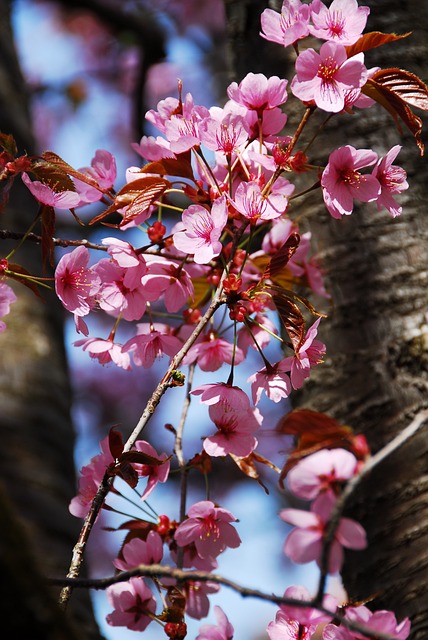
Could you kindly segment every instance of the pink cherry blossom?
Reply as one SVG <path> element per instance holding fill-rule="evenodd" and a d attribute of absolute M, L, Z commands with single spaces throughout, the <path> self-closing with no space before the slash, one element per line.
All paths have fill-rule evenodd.
<path fill-rule="evenodd" d="M 174 536 L 175 540 L 179 546 L 183 547 L 192 542 L 194 543 L 198 554 L 202 558 L 215 558 L 228 547 L 232 548 L 236 548 L 241 544 L 241 540 L 236 530 L 230 523 L 237 521 L 231 512 L 225 509 L 215 506 L 213 502 L 207 500 L 196 503 L 188 510 L 188 518 L 181 523 L 177 528 Z"/>
<path fill-rule="evenodd" d="M 381 191 L 376 201 L 379 211 L 383 206 L 388 210 L 393 217 L 399 216 L 402 211 L 402 207 L 397 204 L 392 195 L 400 193 L 408 188 L 408 183 L 406 179 L 406 174 L 405 170 L 398 166 L 392 164 L 401 149 L 401 145 L 395 145 L 384 157 L 379 159 L 373 170 L 372 174 L 379 182 L 381 187 Z"/>
<path fill-rule="evenodd" d="M 280 14 L 271 9 L 265 9 L 261 15 L 261 20 L 262 32 L 260 35 L 267 40 L 278 43 L 286 47 L 307 36 L 309 32 L 310 6 L 301 3 L 300 0 L 284 0 L 282 6 Z"/>
<path fill-rule="evenodd" d="M 311 11 L 311 15 L 313 26 L 309 24 L 309 32 L 314 36 L 326 40 L 337 42 L 343 45 L 350 45 L 355 43 L 361 35 L 366 25 L 367 19 L 370 12 L 370 8 L 366 6 L 358 6 L 357 0 L 333 0 L 328 9 L 322 2 L 312 3 Z"/>
<path fill-rule="evenodd" d="M 85 204 L 99 201 L 103 196 L 102 190 L 108 190 L 112 188 L 116 179 L 117 174 L 116 163 L 114 156 L 106 150 L 98 149 L 91 161 L 91 166 L 80 168 L 79 171 L 93 179 L 97 182 L 101 190 L 97 189 L 76 178 L 75 183 L 76 189 L 80 196 L 80 201 L 79 206 Z"/>
<path fill-rule="evenodd" d="M 152 136 L 143 136 L 138 143 L 130 143 L 133 150 L 146 160 L 150 161 L 157 161 L 166 158 L 176 158 L 175 154 L 170 149 L 170 142 L 159 136 L 155 138 Z"/>
<path fill-rule="evenodd" d="M 74 342 L 73 345 L 77 347 L 82 346 L 84 351 L 88 352 L 91 357 L 98 360 L 100 364 L 107 364 L 112 362 L 122 369 L 129 370 L 131 369 L 129 354 L 123 351 L 121 344 L 113 342 L 111 339 L 93 338 L 86 338 Z"/>
<path fill-rule="evenodd" d="M 184 588 L 186 595 L 186 613 L 191 617 L 198 620 L 204 618 L 208 615 L 210 606 L 208 595 L 218 592 L 220 588 L 219 584 L 210 581 L 204 582 L 190 581 L 186 581 Z"/>
<path fill-rule="evenodd" d="M 280 518 L 288 523 L 296 526 L 287 537 L 284 547 L 285 554 L 296 563 L 305 563 L 315 560 L 320 567 L 323 545 L 324 533 L 336 501 L 332 493 L 325 493 L 319 495 L 313 503 L 310 512 L 291 508 L 280 511 Z M 334 574 L 341 570 L 343 562 L 343 547 L 360 550 L 367 546 L 366 533 L 362 526 L 354 520 L 347 518 L 340 518 L 330 550 L 328 566 L 328 573 Z"/>
<path fill-rule="evenodd" d="M 0 282 L 0 317 L 4 317 L 5 315 L 9 314 L 10 310 L 10 304 L 16 301 L 17 298 L 12 288 L 3 282 Z M 0 333 L 6 329 L 6 324 L 2 321 L 0 321 Z"/>
<path fill-rule="evenodd" d="M 80 471 L 81 476 L 79 482 L 79 490 L 77 495 L 71 501 L 69 507 L 70 513 L 76 517 L 84 518 L 88 512 L 100 484 L 108 467 L 114 460 L 109 447 L 109 437 L 107 436 L 100 442 L 101 452 L 92 458 L 89 464 L 82 467 Z"/>
<path fill-rule="evenodd" d="M 359 606 L 357 607 L 346 607 L 345 620 L 357 623 L 366 627 L 375 633 L 379 632 L 397 640 L 405 640 L 409 636 L 411 624 L 409 619 L 405 618 L 398 624 L 395 615 L 392 611 L 382 610 L 371 612 L 366 606 Z M 328 624 L 323 631 L 323 640 L 362 640 L 367 637 L 359 632 L 350 629 L 342 625 Z"/>
<path fill-rule="evenodd" d="M 156 359 L 161 357 L 165 354 L 172 357 L 178 352 L 182 345 L 181 341 L 171 333 L 171 329 L 166 325 L 157 324 L 151 325 L 143 323 L 137 324 L 138 333 L 124 344 L 123 351 L 131 351 L 135 365 L 150 368 Z"/>
<path fill-rule="evenodd" d="M 159 482 L 164 483 L 167 481 L 170 469 L 170 463 L 167 454 L 163 453 L 159 455 L 151 444 L 142 440 L 138 440 L 135 444 L 135 449 L 148 455 L 161 463 L 159 464 L 146 464 L 134 463 L 133 466 L 140 477 L 147 477 L 148 479 L 147 485 L 141 497 L 142 500 L 146 500 L 151 494 Z"/>
<path fill-rule="evenodd" d="M 165 133 L 165 128 L 166 124 L 173 115 L 179 113 L 180 107 L 179 99 L 173 97 L 169 97 L 157 103 L 157 111 L 151 109 L 145 114 L 145 118 L 158 129 L 163 133 Z"/>
<path fill-rule="evenodd" d="M 344 109 L 346 92 L 355 88 L 359 88 L 365 84 L 367 77 L 367 71 L 364 65 L 364 54 L 360 53 L 348 59 L 345 46 L 331 42 L 327 42 L 322 45 L 319 54 L 312 49 L 307 49 L 300 54 L 296 61 L 296 74 L 291 84 L 291 90 L 296 97 L 305 102 L 314 101 L 317 106 L 325 111 L 336 113 Z"/>
<path fill-rule="evenodd" d="M 352 214 L 354 199 L 359 201 L 366 202 L 377 200 L 381 192 L 381 186 L 377 178 L 373 175 L 362 174 L 357 170 L 374 164 L 378 158 L 376 153 L 368 149 L 356 150 L 352 145 L 346 145 L 335 150 L 330 154 L 328 163 L 322 174 L 321 183 L 324 201 L 329 213 L 335 218 L 339 219 L 344 215 Z"/>
<path fill-rule="evenodd" d="M 132 577 L 129 581 L 115 584 L 107 588 L 107 596 L 110 603 L 114 610 L 106 618 L 108 624 L 112 626 L 125 626 L 134 631 L 144 631 L 152 620 L 156 609 L 156 601 L 152 593 L 145 583 L 143 579 L 139 577 Z"/>
<path fill-rule="evenodd" d="M 291 383 L 288 374 L 289 366 L 283 367 L 284 360 L 267 367 L 266 367 L 252 375 L 248 378 L 247 382 L 251 383 L 252 397 L 256 406 L 259 402 L 264 391 L 266 395 L 272 402 L 278 403 L 282 399 L 288 397 L 291 392 Z"/>
<path fill-rule="evenodd" d="M 77 192 L 69 190 L 65 190 L 57 192 L 52 189 L 46 184 L 40 181 L 31 181 L 31 180 L 27 173 L 23 172 L 21 175 L 23 181 L 34 197 L 41 203 L 59 209 L 72 209 L 78 206 L 80 200 L 80 196 Z"/>
<path fill-rule="evenodd" d="M 55 289 L 57 295 L 66 309 L 78 316 L 84 316 L 88 314 L 95 303 L 93 298 L 100 288 L 101 280 L 97 273 L 94 270 L 87 267 L 89 260 L 89 252 L 87 248 L 83 246 L 79 246 L 71 252 L 64 255 L 59 261 L 55 271 Z"/>
<path fill-rule="evenodd" d="M 238 410 L 244 412 L 249 411 L 251 407 L 250 401 L 247 395 L 241 388 L 223 383 L 209 383 L 200 386 L 192 390 L 190 394 L 200 396 L 200 402 L 209 406 L 223 402 L 230 402 Z"/>
<path fill-rule="evenodd" d="M 243 117 L 229 112 L 227 113 L 219 120 L 213 117 L 205 119 L 200 126 L 200 130 L 201 140 L 206 147 L 214 151 L 221 151 L 226 154 L 232 154 L 242 147 L 247 143 L 249 136 L 248 126 Z"/>
<path fill-rule="evenodd" d="M 234 345 L 210 332 L 201 341 L 196 343 L 191 347 L 183 360 L 183 364 L 188 365 L 196 362 L 202 371 L 216 371 L 224 364 L 232 364 L 233 361 L 236 366 L 244 360 L 244 355 L 239 347 L 234 347 Z"/>
<path fill-rule="evenodd" d="M 146 267 L 144 261 L 137 266 L 133 266 L 128 268 L 119 266 L 116 260 L 103 259 L 93 266 L 95 272 L 99 275 L 102 284 L 98 293 L 99 307 L 116 318 L 120 313 L 124 319 L 129 321 L 141 319 L 146 309 L 147 300 L 144 294 L 144 290 L 141 284 L 141 278 L 146 272 Z"/>
<path fill-rule="evenodd" d="M 183 552 L 183 568 L 195 568 L 199 570 L 209 572 L 214 570 L 218 567 L 218 563 L 215 558 L 211 557 L 202 558 L 198 553 L 194 541 L 181 548 Z M 170 551 L 171 557 L 174 562 L 177 562 L 177 544 L 174 540 L 170 546 Z"/>
<path fill-rule="evenodd" d="M 223 394 L 221 399 L 217 403 L 209 405 L 209 415 L 218 430 L 216 434 L 205 438 L 203 445 L 205 451 L 212 456 L 223 456 L 231 454 L 241 457 L 246 457 L 257 447 L 257 441 L 253 434 L 259 427 L 263 419 L 257 409 L 253 410 L 249 406 L 244 409 L 242 405 L 242 397 L 230 386 L 230 395 Z M 237 400 L 235 405 L 234 398 Z"/>
<path fill-rule="evenodd" d="M 312 454 L 299 461 L 289 472 L 287 477 L 289 489 L 297 496 L 306 500 L 311 500 L 317 497 L 320 492 L 334 490 L 338 483 L 345 482 L 354 476 L 358 470 L 358 462 L 355 456 L 351 452 L 340 448 L 335 449 L 323 449 Z"/>
<path fill-rule="evenodd" d="M 270 640 L 310 640 L 315 632 L 317 625 L 303 625 L 296 620 L 290 618 L 280 609 L 276 614 L 275 621 L 272 621 L 268 624 L 267 631 Z"/>
<path fill-rule="evenodd" d="M 287 195 L 280 193 L 271 193 L 266 197 L 262 194 L 262 190 L 257 182 L 241 182 L 236 191 L 232 203 L 235 209 L 238 211 L 253 224 L 257 223 L 260 220 L 271 220 L 279 217 L 284 214 L 288 206 L 288 200 Z"/>
<path fill-rule="evenodd" d="M 268 78 L 262 74 L 248 73 L 239 85 L 235 82 L 231 83 L 227 90 L 229 98 L 251 110 L 261 113 L 262 111 L 272 109 L 286 102 L 287 98 L 287 80 L 274 76 Z"/>
<path fill-rule="evenodd" d="M 217 621 L 217 625 L 206 624 L 201 626 L 196 640 L 233 640 L 234 629 L 222 609 L 218 605 L 214 606 L 214 611 Z"/>
<path fill-rule="evenodd" d="M 182 106 L 182 113 L 174 113 L 164 122 L 165 134 L 170 143 L 171 151 L 175 153 L 182 153 L 200 145 L 201 137 L 199 127 L 205 118 L 209 117 L 209 112 L 207 108 L 203 106 L 194 105 L 193 98 L 190 93 L 186 94 Z"/>
<path fill-rule="evenodd" d="M 193 254 L 195 262 L 199 264 L 206 264 L 212 260 L 212 258 L 220 254 L 222 249 L 220 238 L 227 222 L 228 214 L 226 202 L 226 198 L 223 196 L 214 201 L 212 205 L 211 211 L 200 205 L 191 205 L 182 213 L 182 219 L 185 230 L 174 233 L 173 238 L 175 247 L 185 253 Z"/>
<path fill-rule="evenodd" d="M 330 615 L 314 608 L 289 605 L 280 605 L 280 609 L 285 616 L 289 619 L 298 621 L 299 623 L 308 627 L 331 621 L 337 609 L 337 599 L 329 594 L 324 594 L 322 604 L 325 610 L 332 612 Z M 312 598 L 308 591 L 305 587 L 299 585 L 287 587 L 284 593 L 284 598 L 292 598 L 296 600 L 300 600 L 309 602 Z"/>
<path fill-rule="evenodd" d="M 315 339 L 317 334 L 318 327 L 321 319 L 319 317 L 308 330 L 304 341 L 299 349 L 298 353 L 293 356 L 287 358 L 282 361 L 282 365 L 285 370 L 290 370 L 290 375 L 291 383 L 294 389 L 300 389 L 305 379 L 310 376 L 310 368 L 322 362 L 322 358 L 326 350 L 325 344 L 320 341 Z"/>
<path fill-rule="evenodd" d="M 149 531 L 146 541 L 136 537 L 132 539 L 123 546 L 122 553 L 122 558 L 118 558 L 113 561 L 114 566 L 121 571 L 127 571 L 141 564 L 147 565 L 160 563 L 163 556 L 163 544 L 160 535 L 154 531 Z"/>
<path fill-rule="evenodd" d="M 184 266 L 167 259 L 160 256 L 147 259 L 147 265 L 148 269 L 146 275 L 142 277 L 141 281 L 147 301 L 157 301 L 162 295 L 164 300 L 165 306 L 168 312 L 174 313 L 184 306 L 189 299 L 193 299 L 194 289 L 192 281 Z"/>
<path fill-rule="evenodd" d="M 133 267 L 137 267 L 137 273 L 135 277 L 135 281 L 139 280 L 146 270 L 146 265 L 144 257 L 140 254 L 137 254 L 135 250 L 130 243 L 120 239 L 112 237 L 107 237 L 102 240 L 102 244 L 109 246 L 107 252 L 118 266 L 128 269 L 132 269 Z M 126 284 L 128 287 L 134 285 L 134 277 L 131 282 L 127 279 Z M 127 278 L 131 278 L 129 274 L 133 272 L 127 272 Z"/>

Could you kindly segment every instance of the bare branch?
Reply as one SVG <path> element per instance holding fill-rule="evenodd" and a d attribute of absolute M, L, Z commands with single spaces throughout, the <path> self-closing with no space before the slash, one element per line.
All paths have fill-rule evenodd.
<path fill-rule="evenodd" d="M 418 413 L 409 425 L 405 428 L 392 440 L 374 455 L 370 457 L 361 469 L 360 472 L 349 481 L 336 503 L 327 527 L 325 534 L 321 564 L 321 572 L 317 595 L 314 602 L 321 602 L 325 591 L 325 587 L 328 573 L 328 564 L 331 546 L 342 514 L 346 503 L 364 478 L 379 464 L 399 448 L 417 432 L 428 420 L 428 409 Z"/>

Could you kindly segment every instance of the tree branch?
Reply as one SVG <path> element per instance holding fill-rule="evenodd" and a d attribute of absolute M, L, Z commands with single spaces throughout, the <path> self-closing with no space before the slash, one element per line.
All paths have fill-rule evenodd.
<path fill-rule="evenodd" d="M 112 577 L 100 579 L 81 579 L 53 578 L 49 580 L 51 584 L 69 586 L 75 588 L 90 588 L 103 590 L 112 585 L 126 581 L 133 577 L 148 577 L 155 578 L 164 577 L 173 578 L 180 582 L 213 582 L 229 588 L 238 593 L 245 598 L 251 597 L 278 605 L 285 605 L 302 608 L 310 607 L 331 616 L 335 621 L 350 629 L 362 633 L 367 637 L 376 640 L 397 640 L 388 634 L 371 630 L 365 626 L 346 619 L 342 612 L 333 612 L 318 604 L 314 605 L 313 601 L 302 600 L 265 593 L 259 590 L 241 586 L 237 583 L 219 575 L 202 571 L 185 571 L 168 566 L 156 565 L 146 565 L 142 564 L 129 571 L 119 573 Z"/>
<path fill-rule="evenodd" d="M 331 546 L 343 511 L 346 503 L 365 477 L 379 464 L 400 447 L 416 433 L 428 420 L 428 409 L 418 413 L 409 425 L 405 428 L 392 440 L 374 455 L 369 458 L 358 474 L 349 481 L 336 503 L 327 527 L 325 534 L 321 564 L 321 572 L 317 594 L 314 602 L 321 603 L 323 598 L 328 572 L 328 564 Z"/>

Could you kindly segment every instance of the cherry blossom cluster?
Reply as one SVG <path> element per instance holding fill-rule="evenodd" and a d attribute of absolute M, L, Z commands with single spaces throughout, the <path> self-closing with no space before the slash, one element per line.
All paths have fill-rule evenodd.
<path fill-rule="evenodd" d="M 167 483 L 172 466 L 186 474 L 194 471 L 209 476 L 213 459 L 230 457 L 247 476 L 259 478 L 255 462 L 275 467 L 257 453 L 258 435 L 264 420 L 261 397 L 277 404 L 303 385 L 326 354 L 326 345 L 317 337 L 323 315 L 307 298 L 329 299 L 317 257 L 311 254 L 311 232 L 300 231 L 293 215 L 293 201 L 318 188 L 329 214 L 337 220 L 352 213 L 355 202 L 372 202 L 395 217 L 403 211 L 394 197 L 408 188 L 405 171 L 394 163 L 401 147 L 395 144 L 383 157 L 370 149 L 356 149 L 348 144 L 331 151 L 323 167 L 310 164 L 310 143 L 299 150 L 300 138 L 315 111 L 346 115 L 374 104 L 364 89 L 378 71 L 364 67 L 364 51 L 371 47 L 362 35 L 370 10 L 353 0 L 333 0 L 329 7 L 317 0 L 305 5 L 298 0 L 284 0 L 281 13 L 266 8 L 261 17 L 262 37 L 283 46 L 292 46 L 297 56 L 293 80 L 250 73 L 240 83 L 231 82 L 224 107 L 196 105 L 191 93 L 163 99 L 145 118 L 161 135 L 145 136 L 131 146 L 145 164 L 127 168 L 123 186 L 117 189 L 116 158 L 107 150 L 97 150 L 90 166 L 76 170 L 50 151 L 40 158 L 16 157 L 11 140 L 2 138 L 1 177 L 10 186 L 18 174 L 40 205 L 45 253 L 53 250 L 53 240 L 45 234 L 52 226 L 56 209 L 69 209 L 77 219 L 76 210 L 97 202 L 105 207 L 89 224 L 103 223 L 114 229 L 97 248 L 99 260 L 85 242 L 62 255 L 55 269 L 55 292 L 65 309 L 73 315 L 76 331 L 84 336 L 73 343 L 104 365 L 112 363 L 121 369 L 148 368 L 164 356 L 180 367 L 205 371 L 207 381 L 187 393 L 198 398 L 206 417 L 201 433 L 201 448 L 191 460 L 183 461 L 179 436 L 173 451 L 158 453 L 149 442 L 133 438 L 125 444 L 114 429 L 101 443 L 101 452 L 82 468 L 78 493 L 68 508 L 75 517 L 92 518 L 99 489 L 108 485 L 109 498 L 121 496 L 117 477 L 135 490 L 142 480 L 147 483 L 139 492 L 144 517 L 123 524 L 127 533 L 113 567 L 126 572 L 140 565 L 159 565 L 167 558 L 179 568 L 212 572 L 220 554 L 241 544 L 234 514 L 206 497 L 186 508 L 182 496 L 181 515 L 158 514 L 148 503 L 159 483 Z M 329 526 L 345 484 L 359 472 L 363 457 L 341 445 L 306 453 L 286 474 L 289 491 L 299 499 L 310 501 L 309 510 L 284 508 L 278 516 L 293 527 L 286 540 L 283 551 L 295 563 L 314 561 L 330 575 L 341 571 L 345 549 L 358 550 L 367 547 L 366 533 L 358 522 L 341 516 L 328 542 Z M 185 615 L 202 620 L 209 612 L 209 595 L 220 588 L 214 581 L 156 581 L 135 577 L 109 587 L 106 594 L 113 609 L 107 623 L 143 632 L 153 620 L 162 625 L 167 636 L 179 640 L 187 635 Z M 308 640 L 322 623 L 324 640 L 351 640 L 366 637 L 345 621 L 404 640 L 411 626 L 407 619 L 398 624 L 391 611 L 372 612 L 364 606 L 342 606 L 328 593 L 318 607 L 303 586 L 289 587 L 283 597 L 308 602 L 308 606 L 282 605 L 266 631 L 272 640 Z M 0 261 L 0 316 L 6 315 L 17 296 L 2 278 L 10 277 L 34 289 L 42 281 L 11 261 L 13 251 Z M 217 625 L 202 625 L 197 640 L 231 640 L 234 629 L 222 609 L 215 607 Z M 288 118 L 283 108 L 290 94 L 303 105 L 301 121 L 291 136 L 283 133 Z M 246 390 L 234 384 L 235 368 L 248 361 L 248 353 L 255 353 L 259 364 L 249 372 Z M 102 312 L 111 320 L 106 336 L 91 335 L 96 315 Z M 312 48 L 299 52 L 300 41 L 309 36 L 321 42 L 319 52 Z M 170 387 L 183 385 L 184 374 L 176 368 L 166 379 Z M 280 357 L 268 359 L 266 348 L 280 345 Z M 159 613 L 154 585 L 164 604 Z M 313 181 L 299 193 L 303 178 Z"/>

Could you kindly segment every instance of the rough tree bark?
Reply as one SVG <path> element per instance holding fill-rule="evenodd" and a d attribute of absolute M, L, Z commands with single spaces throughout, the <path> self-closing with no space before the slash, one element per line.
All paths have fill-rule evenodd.
<path fill-rule="evenodd" d="M 73 600 L 68 617 L 59 610 L 56 601 L 58 589 L 49 589 L 45 577 L 66 575 L 72 548 L 78 536 L 79 524 L 68 512 L 68 503 L 75 492 L 75 477 L 73 461 L 74 434 L 70 416 L 70 391 L 63 344 L 60 305 L 49 292 L 44 303 L 25 287 L 16 285 L 17 300 L 7 318 L 7 329 L 0 337 L 0 430 L 1 436 L 0 459 L 0 572 L 2 587 L 0 601 L 0 615 L 3 636 L 9 638 L 31 638 L 35 640 L 96 640 L 101 637 L 93 617 L 88 593 L 78 593 Z M 28 111 L 28 99 L 16 56 L 10 22 L 11 2 L 0 0 L 0 129 L 15 136 L 21 152 L 33 152 L 35 148 Z M 16 231 L 26 230 L 37 212 L 37 205 L 17 179 L 17 188 L 6 211 L 2 213 L 1 226 Z M 12 261 L 25 265 L 32 273 L 40 274 L 40 246 L 18 251 Z M 0 256 L 6 256 L 12 245 L 2 240 Z"/>
<path fill-rule="evenodd" d="M 428 221 L 426 214 L 428 168 L 410 135 L 405 135 L 398 163 L 407 169 L 410 189 L 402 196 L 403 214 L 393 221 L 388 212 L 378 212 L 373 205 L 357 207 L 352 215 L 340 221 L 331 218 L 320 201 L 319 192 L 306 201 L 302 212 L 315 239 L 332 297 L 332 305 L 321 336 L 327 344 L 326 362 L 304 387 L 297 405 L 325 412 L 366 434 L 374 452 L 394 437 L 428 401 L 428 329 L 427 325 Z M 356 599 L 374 596 L 373 607 L 393 609 L 399 618 L 410 616 L 412 620 L 412 640 L 428 637 L 428 430 L 426 426 L 416 436 L 376 470 L 361 488 L 348 514 L 362 521 L 368 532 L 369 546 L 366 552 L 350 553 L 345 566 L 344 581 L 350 597 Z M 410 38 L 369 52 L 366 56 L 366 66 L 399 67 L 414 72 L 427 82 L 428 41 L 428 4 L 418 4 L 417 15 L 413 3 L 393 0 L 386 3 L 366 2 L 371 8 L 368 30 L 399 33 L 414 32 Z M 382 154 L 401 141 L 391 117 L 377 106 L 352 117 L 342 116 L 327 128 L 317 143 L 319 158 L 311 158 L 311 162 L 325 163 L 324 150 L 350 143 L 357 148 L 372 148 Z M 428 142 L 426 117 L 418 111 L 424 120 L 425 141 Z M 249 71 L 254 51 L 249 50 L 247 58 Z M 267 64 L 263 71 L 269 75 L 273 71 Z"/>

